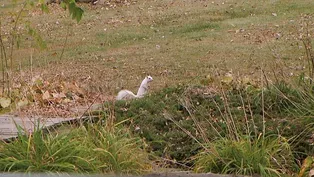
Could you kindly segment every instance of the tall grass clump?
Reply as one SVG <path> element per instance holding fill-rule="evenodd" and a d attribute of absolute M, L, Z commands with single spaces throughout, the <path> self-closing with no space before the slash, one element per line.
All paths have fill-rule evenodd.
<path fill-rule="evenodd" d="M 210 123 L 216 131 L 215 139 L 207 143 L 202 144 L 203 149 L 195 157 L 195 171 L 200 172 L 208 172 L 247 175 L 258 174 L 262 176 L 279 176 L 290 175 L 296 172 L 298 168 L 295 155 L 301 152 L 299 147 L 301 144 L 305 145 L 306 140 L 311 133 L 311 129 L 307 129 L 305 116 L 311 115 L 311 104 L 314 100 L 311 93 L 304 92 L 302 89 L 294 88 L 287 84 L 282 82 L 263 88 L 249 89 L 233 89 L 225 91 L 223 88 L 219 94 L 223 98 L 220 102 L 213 100 L 216 104 L 216 109 L 219 110 L 219 116 L 225 128 L 221 129 L 221 125 L 214 122 Z M 303 148 L 302 152 L 307 152 Z M 286 136 L 290 141 L 283 137 Z"/>
<path fill-rule="evenodd" d="M 194 167 L 196 172 L 208 172 L 232 174 L 250 175 L 259 174 L 263 176 L 280 176 L 283 174 L 290 174 L 291 166 L 294 164 L 292 152 L 289 144 L 285 138 L 277 136 L 279 137 L 268 137 L 264 138 L 260 137 L 254 138 L 246 137 L 242 137 L 238 140 L 234 140 L 226 138 L 222 138 L 207 144 L 205 144 L 207 149 L 201 152 L 196 156 L 195 167 Z"/>
<path fill-rule="evenodd" d="M 96 172 L 97 170 L 93 155 L 90 153 L 89 149 L 84 146 L 78 141 L 74 140 L 77 138 L 78 132 L 73 132 L 66 135 L 54 135 L 46 134 L 41 130 L 37 129 L 32 133 L 28 135 L 20 131 L 17 139 L 10 143 L 2 142 L 0 145 L 0 171 L 5 172 L 74 172 L 83 173 Z"/>
<path fill-rule="evenodd" d="M 265 112 L 266 122 L 266 134 L 275 134 L 279 132 L 282 136 L 286 137 L 292 140 L 290 143 L 294 151 L 297 159 L 304 159 L 308 155 L 314 155 L 314 150 L 311 138 L 313 136 L 314 128 L 314 118 L 313 120 L 314 112 L 314 96 L 312 88 L 312 84 L 301 79 L 298 83 L 298 87 L 282 82 L 271 85 L 264 90 L 263 99 L 264 110 L 261 109 L 262 105 L 262 97 L 261 90 L 253 94 L 249 93 L 249 101 L 254 115 L 257 115 L 263 111 Z M 259 120 L 255 119 L 256 124 L 260 125 L 263 123 Z"/>
<path fill-rule="evenodd" d="M 310 85 L 305 83 L 305 81 L 301 81 L 299 82 L 301 86 L 300 88 L 293 87 L 293 86 L 282 81 L 269 86 L 264 90 L 264 94 L 263 101 L 265 105 L 265 111 L 274 115 L 274 114 L 288 116 L 309 116 L 314 115 L 313 108 L 314 110 L 314 97 L 313 92 Z M 261 108 L 262 99 L 261 94 L 261 90 L 250 95 L 252 96 L 251 101 L 255 111 L 262 111 Z"/>
<path fill-rule="evenodd" d="M 124 128 L 120 129 L 116 127 L 107 128 L 100 123 L 88 124 L 77 127 L 68 127 L 71 131 L 62 131 L 58 132 L 58 129 L 54 130 L 44 131 L 38 128 L 33 133 L 24 133 L 20 127 L 18 138 L 9 142 L 1 142 L 0 147 L 0 172 L 55 172 L 78 173 L 94 173 L 117 174 L 142 174 L 151 171 L 151 164 L 148 153 L 145 150 L 145 143 L 139 138 L 135 138 Z"/>
<path fill-rule="evenodd" d="M 103 173 L 128 174 L 137 174 L 137 175 L 149 172 L 151 169 L 151 164 L 148 153 L 145 150 L 145 143 L 139 138 L 134 138 L 127 129 L 112 128 L 105 127 L 98 125 L 89 125 L 85 130 L 86 138 L 82 141 L 91 149 L 90 153 L 94 155 L 97 162 L 97 168 Z"/>

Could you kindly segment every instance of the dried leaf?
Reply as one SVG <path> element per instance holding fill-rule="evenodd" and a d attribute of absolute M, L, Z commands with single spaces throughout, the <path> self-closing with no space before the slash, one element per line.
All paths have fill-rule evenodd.
<path fill-rule="evenodd" d="M 314 176 L 314 168 L 310 170 L 309 175 L 310 177 Z"/>
<path fill-rule="evenodd" d="M 50 93 L 47 91 L 43 93 L 45 94 L 42 95 L 43 100 L 46 100 L 50 98 Z"/>
<path fill-rule="evenodd" d="M 57 93 L 52 93 L 52 97 L 55 98 L 59 98 L 59 94 Z"/>
<path fill-rule="evenodd" d="M 310 168 L 313 163 L 314 158 L 310 156 L 308 156 L 303 162 L 302 167 L 301 165 L 301 169 L 298 175 L 298 177 L 303 177 L 306 171 Z"/>
<path fill-rule="evenodd" d="M 11 102 L 11 99 L 2 97 L 0 99 L 0 104 L 2 108 L 6 108 L 10 106 Z"/>
<path fill-rule="evenodd" d="M 205 77 L 205 78 L 200 81 L 201 83 L 201 84 L 205 85 L 209 85 L 209 84 L 214 82 L 214 79 L 210 74 Z"/>
<path fill-rule="evenodd" d="M 226 74 L 222 79 L 221 82 L 222 82 L 226 84 L 230 84 L 233 80 L 233 78 L 232 74 L 228 73 L 230 74 Z"/>
<path fill-rule="evenodd" d="M 81 89 L 75 84 L 69 83 L 65 83 L 64 85 L 65 89 L 67 92 L 71 92 L 72 94 L 75 93 L 79 96 L 82 97 L 84 96 L 84 91 Z"/>
<path fill-rule="evenodd" d="M 23 99 L 19 101 L 18 101 L 16 106 L 18 107 L 16 108 L 21 108 L 26 106 L 30 103 L 29 102 L 27 99 Z"/>
<path fill-rule="evenodd" d="M 61 101 L 63 102 L 61 103 L 65 103 L 66 104 L 71 102 L 71 100 L 67 98 Z"/>
<path fill-rule="evenodd" d="M 36 76 L 32 78 L 32 81 L 33 85 L 37 85 L 38 86 L 43 85 L 43 80 L 40 76 Z"/>
<path fill-rule="evenodd" d="M 245 77 L 242 79 L 242 84 L 246 85 L 250 84 L 251 80 L 249 79 L 251 78 Z"/>
<path fill-rule="evenodd" d="M 59 92 L 59 97 L 62 98 L 66 98 L 66 95 L 65 94 L 61 92 L 60 94 Z"/>

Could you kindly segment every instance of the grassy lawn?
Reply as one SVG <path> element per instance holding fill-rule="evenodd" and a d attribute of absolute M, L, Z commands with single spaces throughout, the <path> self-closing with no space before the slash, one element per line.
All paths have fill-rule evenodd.
<path fill-rule="evenodd" d="M 122 86 L 133 90 L 137 89 L 139 82 L 145 75 L 150 74 L 156 78 L 152 89 L 156 91 L 166 86 L 182 83 L 197 83 L 199 79 L 213 72 L 213 68 L 217 68 L 223 72 L 231 71 L 236 74 L 260 78 L 260 67 L 272 78 L 274 66 L 279 66 L 280 70 L 276 69 L 276 74 L 284 70 L 284 76 L 288 77 L 290 73 L 298 72 L 306 63 L 304 59 L 304 49 L 299 47 L 303 45 L 297 38 L 299 34 L 301 14 L 309 13 L 314 2 L 305 0 L 297 2 L 283 1 L 273 2 L 251 1 L 218 1 L 208 2 L 198 1 L 194 2 L 142 1 L 133 2 L 128 5 L 117 4 L 116 8 L 92 6 L 81 4 L 85 12 L 82 21 L 78 24 L 68 18 L 68 14 L 56 5 L 52 5 L 50 14 L 45 14 L 37 10 L 33 10 L 24 18 L 30 21 L 31 26 L 38 29 L 42 37 L 47 43 L 48 49 L 41 51 L 34 49 L 32 53 L 33 61 L 33 70 L 49 74 L 62 73 L 71 79 L 78 80 L 87 76 L 92 78 L 90 83 L 91 89 L 102 88 L 106 94 L 115 94 Z M 25 71 L 29 70 L 30 64 L 31 46 L 35 44 L 29 38 L 21 37 L 21 48 L 14 53 L 16 68 L 20 65 Z M 12 23 L 2 24 L 5 32 Z M 67 41 L 63 56 L 60 60 L 66 36 Z M 4 23 L 8 20 L 9 16 L 2 16 Z M 8 11 L 7 5 L 4 5 L 3 10 Z"/>

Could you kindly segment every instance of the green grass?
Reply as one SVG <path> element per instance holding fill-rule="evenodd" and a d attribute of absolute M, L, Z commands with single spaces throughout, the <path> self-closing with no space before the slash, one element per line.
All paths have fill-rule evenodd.
<path fill-rule="evenodd" d="M 99 125 L 88 126 L 88 130 L 83 126 L 69 129 L 60 133 L 45 133 L 41 130 L 37 129 L 30 135 L 26 135 L 21 131 L 17 139 L 9 143 L 3 142 L 0 145 L 0 172 L 57 172 L 78 173 L 131 174 L 142 174 L 151 171 L 151 163 L 144 149 L 144 143 L 138 138 L 134 138 L 125 130 L 109 130 Z"/>
<path fill-rule="evenodd" d="M 85 130 L 86 136 L 82 142 L 86 141 L 86 145 L 90 148 L 98 162 L 98 167 L 101 172 L 105 173 L 126 174 L 134 174 L 138 175 L 149 172 L 151 169 L 151 163 L 148 155 L 143 148 L 145 148 L 144 143 L 140 138 L 134 138 L 127 130 L 123 129 L 114 129 L 110 130 L 101 126 L 93 125 L 90 125 L 86 132 Z"/>
<path fill-rule="evenodd" d="M 36 131 L 30 136 L 20 134 L 18 139 L 10 143 L 2 143 L 0 147 L 0 171 L 13 172 L 48 172 L 46 171 L 89 173 L 142 174 L 151 171 L 151 155 L 168 159 L 173 162 L 168 165 L 182 168 L 195 166 L 195 172 L 209 172 L 251 175 L 257 173 L 264 176 L 290 174 L 296 172 L 297 167 L 294 163 L 294 159 L 302 160 L 306 157 L 314 154 L 312 146 L 309 141 L 313 127 L 311 100 L 311 92 L 306 92 L 283 83 L 263 89 L 249 85 L 244 85 L 240 87 L 236 85 L 224 85 L 222 92 L 215 92 L 208 94 L 204 94 L 208 88 L 203 86 L 180 86 L 172 88 L 167 88 L 161 91 L 136 100 L 115 102 L 114 108 L 117 125 L 111 128 L 103 125 L 101 121 L 110 121 L 110 112 L 105 111 L 103 119 L 94 125 L 90 124 L 68 131 L 44 134 L 41 130 Z M 146 151 L 153 153 L 149 155 Z"/>
<path fill-rule="evenodd" d="M 183 89 L 179 88 L 169 88 L 157 94 L 152 95 L 152 96 L 130 102 L 120 101 L 115 103 L 116 107 L 115 109 L 117 121 L 122 121 L 131 118 L 131 121 L 126 123 L 131 123 L 132 130 L 138 135 L 144 138 L 149 144 L 149 150 L 154 152 L 158 156 L 167 157 L 169 156 L 173 159 L 179 160 L 181 161 L 191 156 L 199 146 L 193 143 L 192 139 L 170 121 L 165 118 L 163 114 L 169 111 L 171 115 L 173 115 L 176 120 L 184 120 L 186 115 L 182 107 L 178 102 Z M 183 121 L 182 123 L 190 129 L 193 127 L 191 119 L 190 121 Z M 135 130 L 136 126 L 137 126 L 141 129 Z M 178 146 L 182 148 L 178 150 Z M 192 149 L 189 147 L 195 147 Z"/>
<path fill-rule="evenodd" d="M 219 25 L 216 23 L 204 23 L 198 22 L 200 23 L 192 24 L 188 24 L 184 26 L 180 27 L 177 28 L 179 29 L 174 29 L 172 32 L 175 34 L 180 34 L 184 35 L 186 33 L 197 33 L 201 31 L 204 31 L 212 29 L 219 29 Z"/>
<path fill-rule="evenodd" d="M 196 172 L 201 172 L 205 173 L 210 172 L 228 174 L 232 174 L 247 175 L 251 176 L 255 174 L 259 174 L 262 176 L 278 176 L 289 175 L 293 174 L 290 170 L 295 168 L 296 166 L 290 146 L 286 139 L 279 137 L 257 137 L 250 139 L 249 137 L 243 138 L 236 140 L 232 140 L 224 138 L 214 141 L 206 145 L 206 149 L 201 152 L 196 156 L 195 169 Z"/>
<path fill-rule="evenodd" d="M 200 86 L 188 87 L 167 88 L 162 91 L 140 99 L 129 102 L 121 101 L 115 103 L 115 115 L 118 121 L 128 119 L 132 119 L 127 124 L 135 134 L 141 136 L 147 141 L 149 148 L 155 155 L 172 159 L 189 166 L 195 163 L 191 159 L 209 144 L 213 145 L 217 142 L 218 146 L 228 142 L 233 143 L 252 145 L 250 148 L 256 148 L 256 153 L 269 153 L 267 152 L 261 152 L 260 145 L 266 143 L 265 148 L 270 151 L 278 146 L 278 150 L 282 148 L 281 144 L 276 144 L 276 147 L 268 147 L 267 143 L 274 145 L 273 143 L 279 140 L 291 139 L 287 141 L 283 145 L 291 147 L 286 157 L 290 159 L 303 159 L 308 155 L 313 155 L 313 147 L 308 140 L 309 140 L 313 130 L 312 107 L 313 98 L 311 93 L 282 82 L 263 89 L 249 85 L 244 87 L 234 86 L 227 86 L 223 92 L 219 92 L 208 95 L 203 94 L 207 87 Z M 219 165 L 221 172 L 231 173 L 238 171 L 239 174 L 259 173 L 272 173 L 272 169 L 277 173 L 289 173 L 296 170 L 295 165 L 277 168 L 269 163 L 250 161 L 244 158 L 246 167 L 239 166 L 238 170 L 234 165 L 230 171 Z M 251 163 L 264 163 L 258 171 L 257 166 L 249 170 Z M 265 132 L 265 139 L 256 138 Z M 248 150 L 242 153 L 243 156 L 250 151 Z M 250 140 L 243 137 L 252 137 Z M 249 157 L 253 154 L 247 154 Z"/>
<path fill-rule="evenodd" d="M 278 48 L 278 52 L 282 57 L 292 59 L 286 62 L 286 67 L 294 67 L 302 62 L 296 59 L 304 53 L 296 44 L 298 40 L 292 40 L 294 36 L 298 36 L 295 29 L 299 28 L 300 13 L 309 11 L 312 2 L 304 0 L 297 3 L 286 2 L 234 1 L 219 3 L 196 2 L 191 5 L 186 2 L 179 2 L 175 5 L 165 1 L 148 2 L 140 1 L 128 7 L 120 6 L 115 9 L 93 9 L 88 6 L 81 4 L 86 11 L 85 15 L 80 24 L 75 25 L 66 17 L 68 12 L 58 9 L 58 13 L 43 14 L 29 18 L 25 17 L 30 23 L 33 28 L 38 28 L 41 34 L 49 34 L 44 37 L 47 42 L 48 47 L 47 51 L 33 53 L 33 66 L 29 65 L 28 61 L 30 55 L 28 45 L 22 45 L 21 49 L 15 51 L 15 68 L 19 67 L 20 59 L 23 70 L 33 67 L 33 71 L 49 70 L 51 61 L 58 61 L 66 33 L 67 26 L 71 26 L 70 33 L 64 55 L 60 65 L 70 65 L 72 61 L 80 60 L 81 65 L 89 64 L 92 59 L 95 65 L 103 65 L 103 60 L 112 57 L 118 61 L 103 66 L 107 70 L 114 66 L 117 70 L 107 73 L 106 78 L 115 80 L 117 75 L 126 77 L 124 79 L 130 81 L 128 87 L 135 88 L 138 84 L 135 78 L 143 75 L 144 72 L 155 76 L 156 80 L 161 80 L 165 82 L 155 84 L 154 90 L 159 90 L 166 85 L 175 85 L 179 83 L 185 83 L 196 77 L 203 77 L 212 71 L 208 66 L 213 64 L 221 69 L 231 70 L 245 74 L 251 73 L 255 77 L 259 75 L 251 64 L 243 65 L 250 57 L 256 68 L 264 63 L 273 65 L 273 61 L 271 49 Z M 270 39 L 260 44 L 255 42 L 257 37 L 263 39 L 264 31 Z M 280 40 L 273 40 L 272 34 L 281 32 L 284 37 Z M 35 42 L 26 37 L 21 37 L 21 42 L 28 44 Z M 166 70 L 172 70 L 172 74 L 161 78 L 160 74 Z M 69 74 L 76 75 L 74 69 L 69 69 Z M 240 29 L 244 29 L 244 33 L 234 33 Z M 58 72 L 63 72 L 61 67 L 57 67 Z M 290 69 L 287 73 L 298 72 Z M 94 60 L 96 56 L 101 56 L 99 60 Z M 277 17 L 272 16 L 272 13 L 278 13 Z M 160 50 L 156 49 L 156 45 L 161 46 Z M 264 70 L 271 71 L 267 66 Z M 274 29 L 274 25 L 280 26 Z M 44 22 L 49 23 L 47 27 Z M 90 73 L 86 71 L 86 75 Z"/>
<path fill-rule="evenodd" d="M 81 145 L 80 141 L 73 141 L 78 132 L 72 133 L 65 136 L 59 136 L 57 135 L 53 136 L 45 135 L 42 130 L 38 130 L 33 132 L 31 136 L 24 135 L 20 132 L 18 139 L 10 143 L 1 142 L 0 162 L 1 166 L 0 171 L 5 172 L 67 172 L 88 173 L 97 171 L 96 166 L 94 159 L 87 148 Z"/>
<path fill-rule="evenodd" d="M 136 32 L 123 31 L 116 33 L 117 32 L 112 33 L 108 33 L 104 32 L 98 33 L 96 35 L 98 39 L 98 40 L 103 46 L 117 48 L 115 47 L 119 47 L 127 45 L 131 45 L 135 43 L 138 43 L 149 38 L 149 37 L 146 33 L 148 32 Z"/>

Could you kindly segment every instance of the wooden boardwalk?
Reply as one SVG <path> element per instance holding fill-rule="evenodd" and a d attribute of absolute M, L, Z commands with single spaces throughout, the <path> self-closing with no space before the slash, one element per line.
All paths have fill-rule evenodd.
<path fill-rule="evenodd" d="M 64 122 L 66 122 L 77 119 L 79 118 L 43 118 L 35 117 L 31 118 L 27 117 L 17 117 L 13 115 L 0 115 L 0 139 L 2 140 L 17 137 L 18 130 L 17 129 L 16 124 L 22 127 L 26 132 L 30 131 L 34 131 L 34 128 L 38 126 L 38 122 L 40 128 L 48 127 L 57 124 Z"/>

